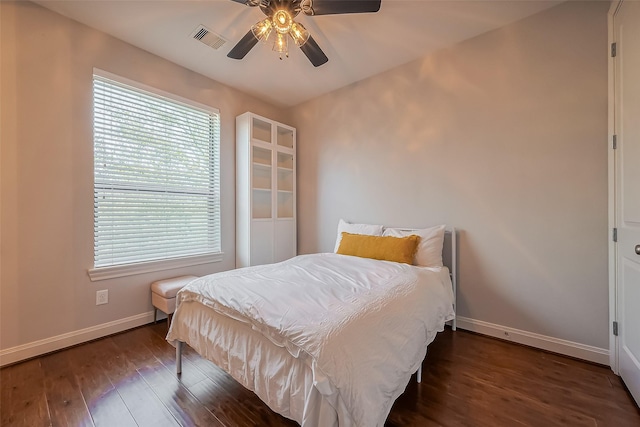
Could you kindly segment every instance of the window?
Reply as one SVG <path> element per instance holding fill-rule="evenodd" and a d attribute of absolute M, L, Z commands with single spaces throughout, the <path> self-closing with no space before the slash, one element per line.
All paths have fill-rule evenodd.
<path fill-rule="evenodd" d="M 94 112 L 94 269 L 90 270 L 91 280 L 124 275 L 220 260 L 219 134 L 220 119 L 218 111 L 150 88 L 96 70 L 93 80 Z"/>

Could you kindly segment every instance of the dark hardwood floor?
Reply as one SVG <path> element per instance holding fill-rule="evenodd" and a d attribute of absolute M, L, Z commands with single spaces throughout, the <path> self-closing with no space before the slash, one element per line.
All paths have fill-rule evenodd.
<path fill-rule="evenodd" d="M 246 390 L 221 370 L 188 348 L 185 353 L 182 377 L 178 379 L 174 373 L 174 349 L 164 340 L 166 322 L 143 327 L 8 367 L 0 370 L 1 391 L 0 410 L 2 426 L 175 426 L 293 426 L 298 425 L 274 413 L 252 393 Z M 424 366 L 422 384 L 411 381 L 405 392 L 397 401 L 386 423 L 387 427 L 416 426 L 640 426 L 640 412 L 619 379 L 607 368 L 590 364 L 462 331 L 453 332 L 447 330 L 431 345 Z"/>

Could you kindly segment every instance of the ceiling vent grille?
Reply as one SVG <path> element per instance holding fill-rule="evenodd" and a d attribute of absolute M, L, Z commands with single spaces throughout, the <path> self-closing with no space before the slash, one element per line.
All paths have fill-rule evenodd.
<path fill-rule="evenodd" d="M 223 46 L 227 41 L 219 35 L 211 31 L 202 25 L 199 25 L 194 31 L 191 36 L 192 38 L 201 42 L 207 45 L 216 50 Z"/>

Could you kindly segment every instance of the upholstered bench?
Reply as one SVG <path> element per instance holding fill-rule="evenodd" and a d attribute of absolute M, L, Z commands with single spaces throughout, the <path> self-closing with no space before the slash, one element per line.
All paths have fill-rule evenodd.
<path fill-rule="evenodd" d="M 186 275 L 173 278 L 156 281 L 151 284 L 152 299 L 152 303 L 154 307 L 154 323 L 156 322 L 157 312 L 158 309 L 167 314 L 167 322 L 170 326 L 171 316 L 176 307 L 176 293 L 191 281 L 197 278 L 198 276 Z"/>

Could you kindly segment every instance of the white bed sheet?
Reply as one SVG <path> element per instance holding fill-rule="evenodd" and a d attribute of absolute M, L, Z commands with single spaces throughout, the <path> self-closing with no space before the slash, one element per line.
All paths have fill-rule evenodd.
<path fill-rule="evenodd" d="M 317 427 L 350 426 L 348 412 L 345 407 L 334 409 L 313 386 L 313 374 L 309 357 L 294 358 L 285 348 L 276 346 L 262 334 L 254 330 L 247 324 L 219 314 L 210 308 L 195 301 L 189 301 L 182 304 L 182 313 L 180 317 L 174 316 L 172 322 L 173 336 L 178 336 L 203 357 L 211 361 L 231 375 L 235 380 L 254 393 L 274 411 L 305 426 Z"/>
<path fill-rule="evenodd" d="M 178 306 L 167 338 L 170 342 L 183 341 L 224 369 L 243 385 L 253 391 L 275 411 L 308 427 L 383 425 L 394 401 L 401 393 L 426 354 L 426 347 L 453 316 L 451 284 L 447 268 L 426 268 L 334 254 L 316 254 L 297 257 L 282 263 L 215 274 L 193 281 L 178 294 Z"/>

